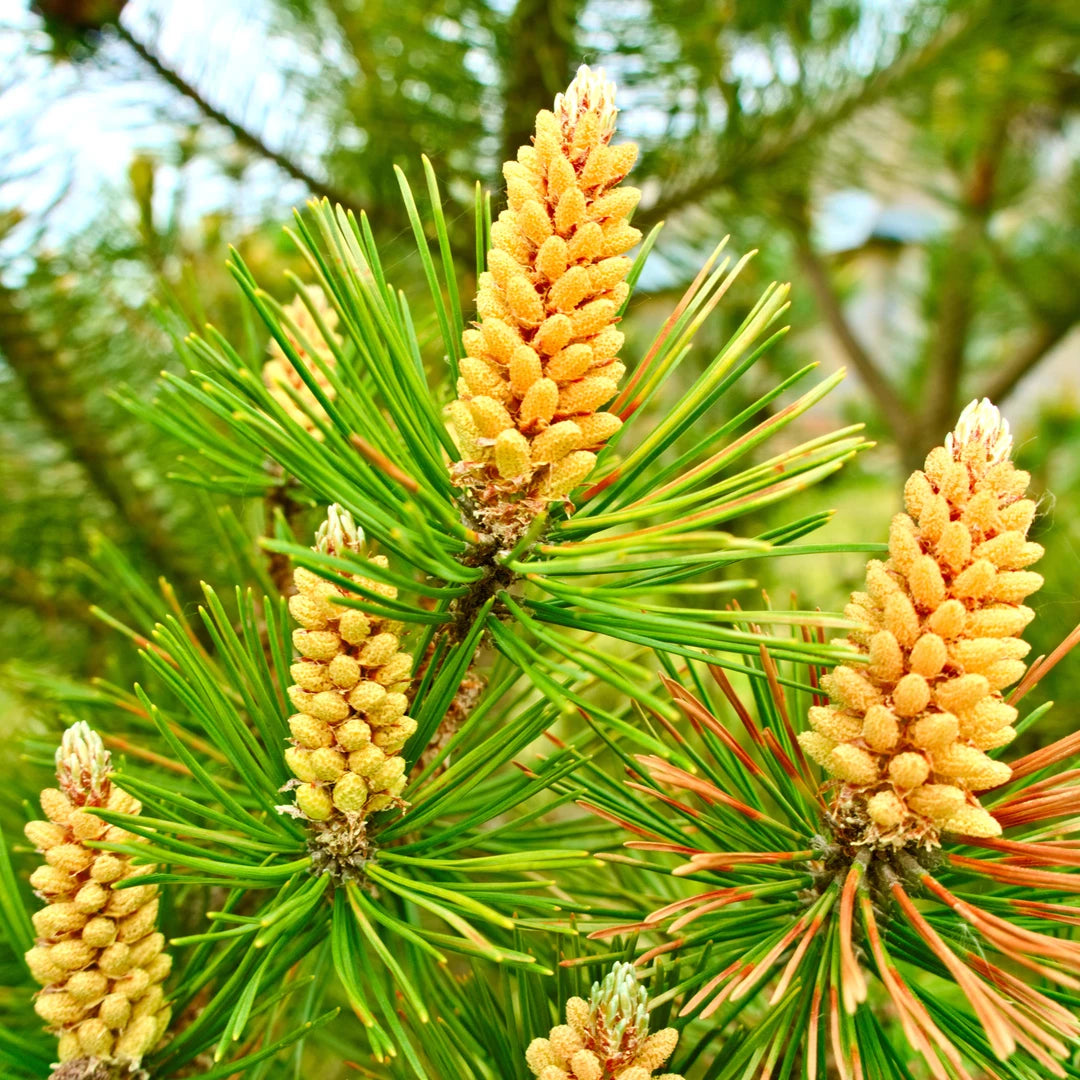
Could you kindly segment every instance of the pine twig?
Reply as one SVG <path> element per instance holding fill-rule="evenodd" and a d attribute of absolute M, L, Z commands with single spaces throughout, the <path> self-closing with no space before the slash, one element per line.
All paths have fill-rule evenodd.
<path fill-rule="evenodd" d="M 271 161 L 293 178 L 303 183 L 314 195 L 327 198 L 331 203 L 340 204 L 347 208 L 356 208 L 358 202 L 351 193 L 316 177 L 287 155 L 268 146 L 261 137 L 214 105 L 193 85 L 167 64 L 146 44 L 140 41 L 124 26 L 118 23 L 115 28 L 118 35 L 162 80 L 194 104 L 208 118 L 226 128 L 240 144 L 259 156 Z"/>
<path fill-rule="evenodd" d="M 912 434 L 913 422 L 910 412 L 898 393 L 875 359 L 857 338 L 846 317 L 824 261 L 813 245 L 805 221 L 800 221 L 794 226 L 797 255 L 822 314 L 873 398 L 896 440 L 905 444 Z"/>
<path fill-rule="evenodd" d="M 160 520 L 159 510 L 137 488 L 126 462 L 110 448 L 110 438 L 88 414 L 82 394 L 73 386 L 62 358 L 43 343 L 12 291 L 0 286 L 0 351 L 18 378 L 34 410 L 49 432 L 81 467 L 92 485 L 115 509 L 130 537 L 139 545 L 161 573 L 177 584 L 186 595 L 199 595 L 199 585 Z"/>

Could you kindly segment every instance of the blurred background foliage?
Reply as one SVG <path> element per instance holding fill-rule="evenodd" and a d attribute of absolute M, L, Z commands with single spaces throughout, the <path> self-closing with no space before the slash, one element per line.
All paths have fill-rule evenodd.
<path fill-rule="evenodd" d="M 421 296 L 393 164 L 421 186 L 420 153 L 429 155 L 444 187 L 468 312 L 475 270 L 471 224 L 475 180 L 497 194 L 500 164 L 526 137 L 536 113 L 584 61 L 605 66 L 620 85 L 624 132 L 644 148 L 633 179 L 645 192 L 635 224 L 667 223 L 628 316 L 628 363 L 718 239 L 730 232 L 734 250 L 761 249 L 715 320 L 719 343 L 770 279 L 793 281 L 792 331 L 738 392 L 745 396 L 810 361 L 851 372 L 841 391 L 805 419 L 794 440 L 844 421 L 864 421 L 879 445 L 796 509 L 836 508 L 828 539 L 883 540 L 905 475 L 942 436 L 965 401 L 987 393 L 1006 409 L 1045 506 L 1039 537 L 1049 547 L 1032 635 L 1037 653 L 1048 651 L 1080 620 L 1080 333 L 1080 124 L 1080 11 L 1068 0 L 668 0 L 439 0 L 424 4 L 363 0 L 42 0 L 4 5 L 0 34 L 0 571 L 2 706 L 11 726 L 32 725 L 41 702 L 25 692 L 27 669 L 131 683 L 133 658 L 89 608 L 124 587 L 92 572 L 95 549 L 118 544 L 150 582 L 166 576 L 186 606 L 198 597 L 198 581 L 266 580 L 244 543 L 264 531 L 275 510 L 254 497 L 218 500 L 170 478 L 179 450 L 116 400 L 117 392 L 150 402 L 159 373 L 176 365 L 170 331 L 211 321 L 258 356 L 264 347 L 223 264 L 232 243 L 266 286 L 288 300 L 283 270 L 304 270 L 279 226 L 312 193 L 367 211 L 398 283 Z M 837 608 L 862 569 L 860 557 L 777 561 L 759 581 L 780 604 L 796 589 L 803 604 Z M 1080 680 L 1063 665 L 1039 692 L 1073 702 Z M 1050 724 L 1075 726 L 1069 709 L 1058 709 Z"/>

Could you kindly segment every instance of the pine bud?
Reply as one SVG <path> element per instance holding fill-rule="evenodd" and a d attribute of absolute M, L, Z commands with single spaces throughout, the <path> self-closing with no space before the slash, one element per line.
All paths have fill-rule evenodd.
<path fill-rule="evenodd" d="M 333 804 L 331 796 L 327 789 L 315 783 L 305 783 L 296 790 L 296 804 L 299 810 L 309 819 L 313 821 L 325 821 L 333 814 Z"/>
<path fill-rule="evenodd" d="M 530 434 L 537 430 L 542 430 L 552 419 L 558 404 L 559 394 L 558 384 L 552 379 L 545 376 L 533 382 L 521 400 L 518 418 L 518 427 L 523 433 Z"/>
<path fill-rule="evenodd" d="M 541 489 L 545 497 L 551 499 L 567 497 L 590 473 L 595 462 L 596 455 L 587 451 L 576 451 L 568 454 L 552 466 L 548 476 Z"/>
<path fill-rule="evenodd" d="M 528 439 L 516 429 L 509 429 L 501 432 L 495 442 L 495 464 L 501 478 L 510 480 L 527 475 L 530 471 L 530 449 Z"/>
<path fill-rule="evenodd" d="M 535 465 L 556 463 L 580 445 L 582 436 L 580 427 L 573 420 L 567 420 L 551 426 L 534 440 L 532 446 L 532 460 Z"/>

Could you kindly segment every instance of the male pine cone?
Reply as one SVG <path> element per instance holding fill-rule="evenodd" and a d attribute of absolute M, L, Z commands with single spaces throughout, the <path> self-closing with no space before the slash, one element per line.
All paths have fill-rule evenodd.
<path fill-rule="evenodd" d="M 373 812 L 392 806 L 406 784 L 405 763 L 399 752 L 418 725 L 405 713 L 412 666 L 412 655 L 400 650 L 400 625 L 334 602 L 348 593 L 300 566 L 293 572 L 297 593 L 289 599 L 289 610 L 300 626 L 292 635 L 299 657 L 290 670 L 294 683 L 287 692 L 296 713 L 289 720 L 293 745 L 284 752 L 288 767 L 301 783 L 296 790 L 296 807 L 310 820 L 323 823 L 340 813 L 361 821 Z M 319 535 L 318 549 L 330 554 L 360 550 L 359 534 L 349 515 L 335 506 Z M 392 586 L 358 576 L 355 583 L 373 593 L 393 599 L 397 590 Z M 373 556 L 369 561 L 380 568 L 388 565 L 385 556 Z"/>
<path fill-rule="evenodd" d="M 1025 494 L 1030 477 L 1013 466 L 1008 425 L 986 400 L 965 407 L 954 432 L 927 457 L 924 470 L 916 471 L 905 484 L 906 513 L 897 515 L 891 523 L 888 562 L 870 561 L 866 575 L 866 591 L 854 593 L 845 614 L 863 626 L 850 639 L 869 660 L 864 670 L 841 665 L 822 681 L 834 704 L 810 709 L 811 730 L 799 736 L 804 750 L 842 784 L 837 808 L 843 821 L 868 821 L 864 839 L 889 843 L 936 843 L 942 831 L 981 837 L 1000 835 L 1001 825 L 978 803 L 977 793 L 1008 781 L 1012 770 L 986 753 L 1011 741 L 1018 710 L 1004 701 L 1001 691 L 1022 677 L 1029 645 L 1018 637 L 1035 613 L 1021 602 L 1042 585 L 1041 575 L 1025 569 L 1043 554 L 1041 546 L 1026 539 L 1036 506 Z"/>
<path fill-rule="evenodd" d="M 318 440 L 323 437 L 315 422 L 329 419 L 324 408 L 276 339 L 272 338 L 268 347 L 269 357 L 262 370 L 263 380 L 271 395 L 289 416 Z M 304 342 L 290 332 L 289 340 L 301 363 L 329 400 L 333 400 L 337 393 L 316 361 L 316 357 L 330 369 L 336 366 L 335 352 L 301 296 L 297 295 L 284 309 L 304 338 Z M 338 315 L 318 285 L 305 286 L 307 295 L 335 344 L 340 345 L 343 339 L 334 331 L 338 323 Z"/>
<path fill-rule="evenodd" d="M 556 98 L 554 110 L 538 113 L 533 145 L 520 148 L 516 160 L 503 165 L 509 205 L 492 227 L 486 272 L 481 274 L 477 299 L 478 327 L 464 331 L 459 398 L 448 410 L 463 459 L 461 482 L 473 492 L 485 521 L 497 530 L 500 511 L 508 520 L 507 497 L 522 494 L 539 505 L 568 495 L 592 470 L 598 449 L 621 427 L 620 419 L 600 408 L 614 397 L 625 368 L 617 359 L 624 337 L 616 328 L 617 314 L 629 291 L 625 279 L 633 262 L 624 254 L 639 242 L 641 234 L 626 222 L 641 194 L 636 188 L 618 186 L 637 158 L 636 144 L 609 145 L 615 128 L 614 85 L 583 65 L 567 91 Z"/>
<path fill-rule="evenodd" d="M 646 989 L 638 984 L 632 963 L 617 963 L 602 981 L 593 984 L 589 1001 L 574 996 L 567 1001 L 565 1010 L 567 1023 L 553 1027 L 547 1038 L 535 1038 L 526 1050 L 526 1063 L 538 1080 L 654 1080 L 654 1073 L 670 1058 L 678 1042 L 678 1032 L 671 1027 L 650 1034 Z M 681 1076 L 666 1072 L 655 1080 L 684 1080 Z"/>
<path fill-rule="evenodd" d="M 157 931 L 158 891 L 152 883 L 117 889 L 118 883 L 154 871 L 153 865 L 134 866 L 130 856 L 88 848 L 86 841 L 137 843 L 139 838 L 86 812 L 96 806 L 127 814 L 138 814 L 141 804 L 110 782 L 109 756 L 97 734 L 81 721 L 66 732 L 56 758 L 60 787 L 42 790 L 40 802 L 48 820 L 28 822 L 24 833 L 46 859 L 29 880 L 46 905 L 32 916 L 38 942 L 25 956 L 32 975 L 44 988 L 36 999 L 35 1009 L 58 1037 L 59 1066 L 53 1077 L 69 1080 L 130 1075 L 164 1035 L 171 1013 L 161 985 L 172 967 L 163 935 Z"/>

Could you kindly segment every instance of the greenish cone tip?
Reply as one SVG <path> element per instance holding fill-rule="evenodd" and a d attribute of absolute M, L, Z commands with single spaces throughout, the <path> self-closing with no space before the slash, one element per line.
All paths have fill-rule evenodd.
<path fill-rule="evenodd" d="M 107 800 L 111 767 L 111 757 L 100 736 L 85 721 L 78 721 L 66 730 L 55 753 L 55 763 L 58 780 L 63 791 L 77 804 L 99 804 Z"/>

